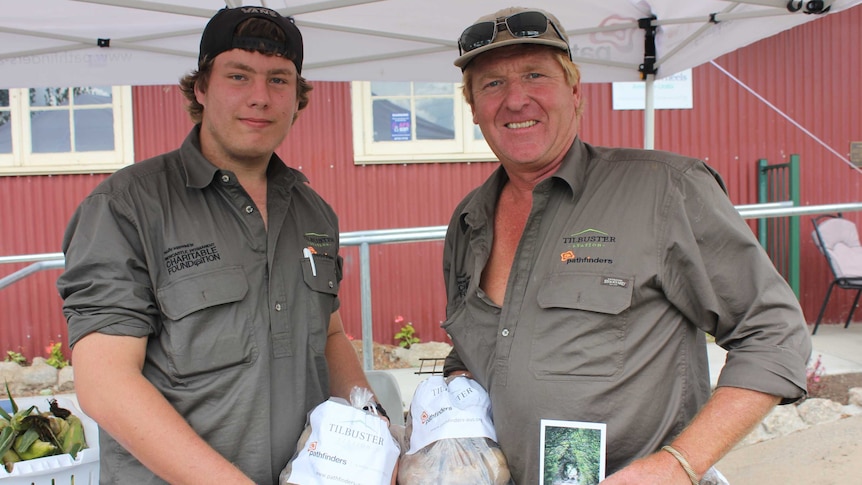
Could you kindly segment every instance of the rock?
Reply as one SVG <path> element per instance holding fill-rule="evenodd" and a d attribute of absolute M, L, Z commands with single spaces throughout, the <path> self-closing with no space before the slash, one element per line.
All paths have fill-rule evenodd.
<path fill-rule="evenodd" d="M 761 423 L 735 446 L 740 447 L 757 443 L 768 440 L 774 437 L 774 436 L 768 433 L 764 427 L 763 423 Z"/>
<path fill-rule="evenodd" d="M 0 362 L 0 378 L 6 383 L 13 383 L 18 380 L 18 376 L 22 367 L 18 364 L 14 362 L 5 362 Z"/>
<path fill-rule="evenodd" d="M 406 368 L 410 367 L 407 363 L 398 358 L 395 353 L 398 348 L 393 345 L 374 343 L 372 349 L 372 368 L 379 370 L 402 368 Z M 350 341 L 357 353 L 360 362 L 364 363 L 363 348 L 362 349 L 363 342 L 359 340 Z"/>
<path fill-rule="evenodd" d="M 759 425 L 740 442 L 737 446 L 743 446 L 757 443 L 797 431 L 808 427 L 804 421 L 800 417 L 796 406 L 792 405 L 776 406 L 762 421 Z"/>
<path fill-rule="evenodd" d="M 862 408 L 862 388 L 858 387 L 853 388 L 849 389 L 849 404 L 857 406 Z"/>
<path fill-rule="evenodd" d="M 782 436 L 808 427 L 800 416 L 797 406 L 788 405 L 776 406 L 767 416 L 762 423 L 767 433 L 771 436 Z"/>
<path fill-rule="evenodd" d="M 34 391 L 38 391 L 47 388 L 53 388 L 57 382 L 58 370 L 55 368 L 45 363 L 44 359 L 40 360 L 34 359 L 34 362 L 29 366 L 22 368 L 19 375 L 19 384 Z"/>
<path fill-rule="evenodd" d="M 862 414 L 862 407 L 853 404 L 850 404 L 842 406 L 842 412 L 843 416 L 848 416 L 846 417 L 854 416 Z"/>
<path fill-rule="evenodd" d="M 419 367 L 423 358 L 437 359 L 438 358 L 445 358 L 451 350 L 452 346 L 446 343 L 440 342 L 429 342 L 427 343 L 421 343 L 413 344 L 409 349 L 397 348 L 393 351 L 400 360 L 407 362 L 411 367 Z"/>
<path fill-rule="evenodd" d="M 72 366 L 65 366 L 59 370 L 57 380 L 57 388 L 58 392 L 70 392 L 74 391 L 74 372 Z"/>
<path fill-rule="evenodd" d="M 839 419 L 843 416 L 843 406 L 839 403 L 829 400 L 817 398 L 807 399 L 797 406 L 798 413 L 804 422 L 810 425 L 815 425 L 835 421 Z"/>

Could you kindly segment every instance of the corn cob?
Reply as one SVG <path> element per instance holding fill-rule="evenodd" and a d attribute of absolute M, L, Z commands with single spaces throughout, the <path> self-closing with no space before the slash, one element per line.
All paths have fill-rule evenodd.
<path fill-rule="evenodd" d="M 21 459 L 14 450 L 10 448 L 2 455 L 2 460 L 4 465 L 7 472 L 11 473 L 13 468 L 14 463 L 21 461 Z"/>
<path fill-rule="evenodd" d="M 38 431 L 33 428 L 29 428 L 17 437 L 14 442 L 13 449 L 24 459 L 24 454 L 30 447 L 34 443 L 39 439 Z"/>
<path fill-rule="evenodd" d="M 66 420 L 69 426 L 62 439 L 62 452 L 71 454 L 74 459 L 78 452 L 83 449 L 87 448 L 84 432 L 83 425 L 79 417 L 71 415 L 66 418 Z"/>
<path fill-rule="evenodd" d="M 22 460 L 28 460 L 56 454 L 57 448 L 51 443 L 37 439 L 27 449 L 22 452 L 17 452 Z"/>

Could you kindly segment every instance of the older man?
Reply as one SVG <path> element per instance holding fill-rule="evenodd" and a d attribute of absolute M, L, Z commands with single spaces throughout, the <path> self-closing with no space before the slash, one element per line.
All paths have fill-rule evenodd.
<path fill-rule="evenodd" d="M 805 395 L 805 370 L 811 347 L 799 304 L 728 199 L 719 176 L 701 161 L 666 152 L 593 147 L 578 137 L 583 101 L 578 68 L 572 61 L 566 32 L 553 15 L 536 9 L 509 8 L 479 19 L 459 37 L 460 56 L 454 63 L 463 70 L 464 93 L 478 125 L 502 166 L 461 202 L 450 219 L 444 252 L 444 276 L 448 291 L 447 320 L 443 325 L 455 344 L 446 366 L 446 374 L 469 373 L 489 391 L 499 440 L 517 484 L 539 484 L 541 419 L 602 423 L 607 426 L 607 484 L 693 484 L 779 402 L 790 403 Z M 711 393 L 704 335 L 709 334 L 729 353 L 715 392 Z"/>

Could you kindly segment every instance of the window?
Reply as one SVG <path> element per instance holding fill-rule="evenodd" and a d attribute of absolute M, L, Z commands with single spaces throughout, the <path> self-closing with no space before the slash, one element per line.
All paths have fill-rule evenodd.
<path fill-rule="evenodd" d="M 19 89 L 0 89 L 0 175 L 110 172 L 133 162 L 131 103 L 131 87 L 58 87 Z"/>
<path fill-rule="evenodd" d="M 472 123 L 472 116 L 469 106 L 463 99 L 460 84 L 423 82 L 352 82 L 352 94 L 355 164 L 473 161 L 496 160 L 477 126 Z"/>

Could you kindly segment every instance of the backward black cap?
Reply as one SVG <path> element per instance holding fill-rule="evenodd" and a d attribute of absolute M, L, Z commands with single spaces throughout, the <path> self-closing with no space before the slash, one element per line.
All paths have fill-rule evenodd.
<path fill-rule="evenodd" d="M 236 48 L 248 50 L 260 50 L 261 45 L 266 52 L 280 55 L 293 61 L 297 68 L 297 72 L 301 74 L 303 58 L 303 48 L 302 37 L 292 18 L 282 16 L 274 10 L 263 7 L 248 6 L 233 8 L 224 8 L 220 10 L 210 19 L 203 32 L 200 45 L 199 64 L 204 58 L 212 60 L 220 53 Z M 272 22 L 284 32 L 286 39 L 283 43 L 272 40 L 248 37 L 235 36 L 237 26 L 244 21 L 252 18 L 258 18 L 267 20 Z"/>

